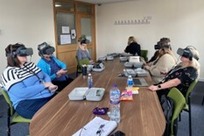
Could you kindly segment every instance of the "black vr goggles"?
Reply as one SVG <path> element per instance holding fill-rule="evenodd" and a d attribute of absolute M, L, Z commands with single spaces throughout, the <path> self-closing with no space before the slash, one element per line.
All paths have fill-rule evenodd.
<path fill-rule="evenodd" d="M 80 42 L 80 44 L 87 44 L 91 42 L 85 37 L 87 36 L 83 35 L 79 38 L 78 42 Z"/>
<path fill-rule="evenodd" d="M 21 56 L 29 56 L 33 55 L 33 49 L 31 48 L 27 48 L 23 47 L 22 49 L 21 47 L 17 49 L 16 54 L 16 55 Z"/>
<path fill-rule="evenodd" d="M 54 47 L 51 46 L 45 42 L 41 43 L 43 44 L 38 45 L 39 54 L 40 56 L 44 54 L 48 54 L 47 55 L 53 54 L 54 50 L 55 51 Z"/>
<path fill-rule="evenodd" d="M 197 60 L 199 60 L 199 57 L 195 55 L 193 55 L 193 54 L 189 48 L 181 49 L 183 48 L 178 48 L 177 53 L 177 54 L 186 58 L 189 58 L 189 60 L 193 60 L 191 59 L 194 58 Z"/>
<path fill-rule="evenodd" d="M 19 56 L 29 56 L 33 55 L 33 49 L 31 48 L 27 48 L 23 46 L 18 48 L 17 49 L 17 50 L 13 52 L 10 53 L 6 53 L 7 58 L 9 55 L 10 55 L 14 57 Z"/>
<path fill-rule="evenodd" d="M 155 50 L 158 50 L 164 48 L 170 48 L 170 45 L 166 44 L 163 45 L 159 42 L 158 41 L 156 45 L 154 45 Z"/>

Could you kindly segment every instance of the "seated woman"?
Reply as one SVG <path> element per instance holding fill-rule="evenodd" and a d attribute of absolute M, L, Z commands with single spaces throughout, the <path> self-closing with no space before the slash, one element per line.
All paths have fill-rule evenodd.
<path fill-rule="evenodd" d="M 57 90 L 57 86 L 51 83 L 51 81 L 50 77 L 39 69 L 35 64 L 31 62 L 27 62 L 27 56 L 31 55 L 33 54 L 32 49 L 33 48 L 27 48 L 22 44 L 16 43 L 18 44 L 11 44 L 6 47 L 5 52 L 6 50 L 7 62 L 7 67 L 4 71 L 2 75 L 2 84 L 5 90 L 7 91 L 10 98 L 12 102 L 14 108 L 18 114 L 26 118 L 27 118 L 31 119 L 36 112 L 53 97 L 56 90 Z"/>
<path fill-rule="evenodd" d="M 84 64 L 88 65 L 89 64 L 93 64 L 93 60 L 92 60 L 89 52 L 87 48 L 87 44 L 89 43 L 89 40 L 87 40 L 85 35 L 82 35 L 78 40 L 78 47 L 76 55 L 79 65 L 82 66 Z"/>
<path fill-rule="evenodd" d="M 199 59 L 199 54 L 197 50 L 194 47 L 190 46 L 189 46 L 184 49 L 178 49 L 177 53 L 181 56 L 180 61 L 181 59 L 181 62 L 168 72 L 164 79 L 162 81 L 155 85 L 151 85 L 149 88 L 149 90 L 153 91 L 157 91 L 158 97 L 161 98 L 162 94 L 167 95 L 170 89 L 170 88 L 175 87 L 179 89 L 184 96 L 186 95 L 187 90 L 192 82 L 198 78 L 200 73 L 200 65 L 197 60 Z"/>
<path fill-rule="evenodd" d="M 149 65 L 151 65 L 159 56 L 159 49 L 160 49 L 162 45 L 170 45 L 170 40 L 171 39 L 164 37 L 159 40 L 161 41 L 158 41 L 156 45 L 154 45 L 155 50 L 156 50 L 154 54 L 148 62 L 145 62 Z"/>
<path fill-rule="evenodd" d="M 141 56 L 141 49 L 140 45 L 136 42 L 136 39 L 132 36 L 131 35 L 128 39 L 128 44 L 125 49 L 124 52 L 129 53 L 133 55 Z"/>
<path fill-rule="evenodd" d="M 39 45 L 38 46 L 38 53 L 41 58 L 38 63 L 37 66 L 42 69 L 42 71 L 49 75 L 52 81 L 52 83 L 58 86 L 58 88 L 57 92 L 61 91 L 64 88 L 70 83 L 74 80 L 68 76 L 67 71 L 67 67 L 65 63 L 56 58 L 53 54 L 54 50 L 55 51 L 54 47 L 51 46 L 45 42 Z"/>
<path fill-rule="evenodd" d="M 153 79 L 155 83 L 158 83 L 159 82 L 165 77 L 166 73 L 176 65 L 176 58 L 173 53 L 171 49 L 171 46 L 169 45 L 163 44 L 159 50 L 159 55 L 157 59 L 150 65 L 145 65 L 144 68 L 148 70 L 152 76 Z"/>

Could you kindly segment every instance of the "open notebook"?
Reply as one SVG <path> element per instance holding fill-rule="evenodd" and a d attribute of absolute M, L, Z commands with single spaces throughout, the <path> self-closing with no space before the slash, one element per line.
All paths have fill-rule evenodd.
<path fill-rule="evenodd" d="M 105 120 L 100 117 L 96 117 L 93 119 L 84 126 L 77 131 L 77 132 L 72 135 L 73 136 L 107 136 L 117 127 L 117 123 L 114 121 Z"/>

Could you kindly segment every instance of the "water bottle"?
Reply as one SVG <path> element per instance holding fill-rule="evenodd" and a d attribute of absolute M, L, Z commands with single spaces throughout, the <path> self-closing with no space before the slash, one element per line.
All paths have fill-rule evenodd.
<path fill-rule="evenodd" d="M 127 86 L 129 87 L 133 87 L 133 79 L 131 75 L 129 75 L 127 81 Z"/>
<path fill-rule="evenodd" d="M 120 91 L 117 87 L 117 85 L 115 85 L 111 88 L 110 93 L 110 116 L 109 114 L 110 120 L 115 121 L 118 123 L 120 122 Z"/>
<path fill-rule="evenodd" d="M 93 86 L 93 79 L 91 73 L 89 73 L 88 76 L 87 80 L 88 88 L 94 87 Z"/>

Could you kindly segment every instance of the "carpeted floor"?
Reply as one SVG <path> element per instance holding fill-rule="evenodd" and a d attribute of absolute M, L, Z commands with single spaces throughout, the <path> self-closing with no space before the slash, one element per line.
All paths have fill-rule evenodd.
<path fill-rule="evenodd" d="M 204 86 L 204 82 L 198 82 L 198 83 L 193 93 L 192 94 L 192 100 L 191 98 L 192 104 L 192 130 L 193 136 L 203 136 L 204 134 L 204 105 L 201 105 L 202 99 L 204 95 L 204 89 L 203 91 Z M 4 100 L 2 95 L 0 95 L 0 136 L 5 136 L 7 135 L 6 131 L 7 125 L 7 106 L 5 101 Z M 186 112 L 182 112 L 181 116 L 181 120 L 178 124 L 178 136 L 187 136 L 189 135 L 188 122 L 188 113 Z M 29 134 L 29 128 L 28 124 L 23 123 L 19 123 L 14 125 L 11 127 L 11 136 L 25 136 Z"/>

